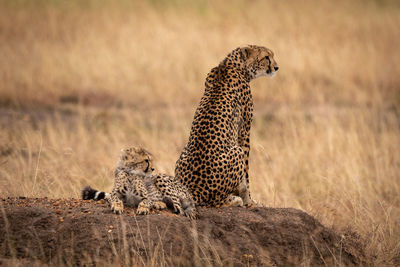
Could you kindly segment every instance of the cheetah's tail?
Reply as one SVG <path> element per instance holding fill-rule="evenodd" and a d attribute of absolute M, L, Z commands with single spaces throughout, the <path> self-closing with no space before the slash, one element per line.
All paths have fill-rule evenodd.
<path fill-rule="evenodd" d="M 87 200 L 88 200 L 92 199 L 96 201 L 99 200 L 104 199 L 107 193 L 94 189 L 89 186 L 88 186 L 81 190 L 82 199 Z"/>

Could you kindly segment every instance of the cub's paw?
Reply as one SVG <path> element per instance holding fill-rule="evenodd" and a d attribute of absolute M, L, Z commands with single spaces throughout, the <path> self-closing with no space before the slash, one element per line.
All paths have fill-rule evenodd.
<path fill-rule="evenodd" d="M 164 202 L 158 201 L 157 202 L 153 202 L 153 206 L 152 204 L 153 209 L 157 210 L 161 210 L 166 208 L 167 206 Z"/>
<path fill-rule="evenodd" d="M 116 214 L 122 214 L 123 210 L 123 206 L 122 202 L 113 202 L 115 203 L 111 203 L 111 207 L 112 211 Z"/>
<path fill-rule="evenodd" d="M 192 207 L 188 208 L 184 210 L 184 215 L 189 218 L 189 219 L 194 220 L 198 217 L 198 214 L 196 208 Z"/>
<path fill-rule="evenodd" d="M 179 214 L 184 214 L 184 212 L 181 206 L 176 204 L 175 203 L 173 207 L 174 213 Z"/>
<path fill-rule="evenodd" d="M 140 205 L 137 209 L 136 214 L 141 215 L 145 215 L 149 214 L 150 210 L 149 208 L 141 206 Z"/>

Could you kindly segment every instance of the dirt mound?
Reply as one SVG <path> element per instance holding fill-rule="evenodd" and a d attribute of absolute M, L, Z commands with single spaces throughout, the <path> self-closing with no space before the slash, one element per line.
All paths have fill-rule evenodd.
<path fill-rule="evenodd" d="M 9 198 L 0 200 L 0 264 L 13 265 L 17 262 L 21 264 L 34 263 L 68 264 L 115 263 L 134 265 L 158 264 L 163 263 L 185 265 L 264 265 L 293 266 L 301 264 L 310 265 L 333 265 L 342 264 L 346 266 L 362 264 L 364 257 L 362 247 L 354 235 L 340 235 L 324 227 L 312 217 L 299 210 L 287 208 L 226 208 L 222 209 L 212 208 L 199 208 L 200 218 L 194 222 L 166 211 L 145 216 L 135 216 L 134 209 L 126 209 L 123 215 L 114 215 L 104 202 L 85 201 L 70 199 L 39 199 Z"/>

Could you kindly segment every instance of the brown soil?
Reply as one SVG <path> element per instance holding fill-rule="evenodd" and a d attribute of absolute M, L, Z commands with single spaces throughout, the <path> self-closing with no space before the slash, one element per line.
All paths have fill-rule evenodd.
<path fill-rule="evenodd" d="M 355 234 L 339 234 L 323 226 L 311 216 L 299 210 L 288 208 L 199 208 L 199 219 L 194 222 L 166 211 L 145 216 L 135 216 L 134 209 L 129 208 L 125 210 L 123 215 L 114 215 L 104 202 L 85 201 L 73 199 L 50 199 L 9 198 L 0 200 L 0 265 L 29 265 L 46 263 L 51 264 L 80 264 L 85 265 L 95 263 L 114 263 L 127 265 L 146 264 L 158 265 L 162 263 L 169 265 L 207 265 L 262 266 L 335 265 L 342 264 L 346 266 L 365 264 L 362 243 Z"/>

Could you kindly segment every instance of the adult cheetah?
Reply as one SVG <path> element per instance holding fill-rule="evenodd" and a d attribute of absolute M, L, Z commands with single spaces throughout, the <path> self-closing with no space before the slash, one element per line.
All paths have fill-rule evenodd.
<path fill-rule="evenodd" d="M 248 171 L 249 167 L 250 131 L 253 114 L 253 102 L 249 82 L 254 79 L 261 76 L 272 76 L 279 70 L 271 50 L 261 46 L 250 45 L 246 47 L 241 47 L 234 50 L 216 67 L 208 74 L 205 83 L 205 92 L 195 113 L 188 142 L 176 163 L 175 174 L 190 190 L 194 199 L 198 205 L 213 206 L 226 205 L 230 200 L 232 194 L 241 197 L 244 205 L 248 206 L 254 203 L 250 196 Z"/>

